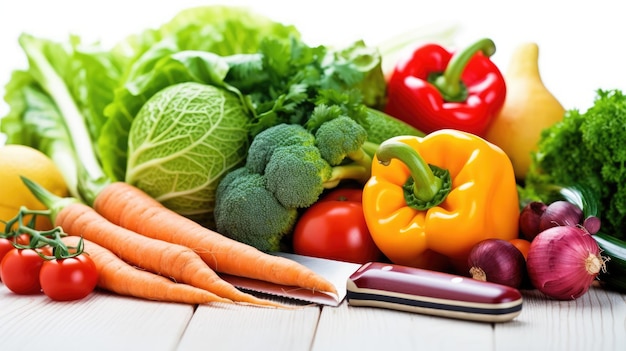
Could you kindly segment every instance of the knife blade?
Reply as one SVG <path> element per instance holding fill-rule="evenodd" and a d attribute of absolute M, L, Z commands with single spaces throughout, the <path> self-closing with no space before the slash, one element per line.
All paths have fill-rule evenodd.
<path fill-rule="evenodd" d="M 293 260 L 305 266 L 326 279 L 334 285 L 337 291 L 337 295 L 327 292 L 310 290 L 297 287 L 281 285 L 253 279 L 223 274 L 219 274 L 222 278 L 236 287 L 247 291 L 283 297 L 309 303 L 314 303 L 336 307 L 344 300 L 347 292 L 346 286 L 348 277 L 360 268 L 361 264 L 331 260 L 282 252 L 272 252 L 272 254 Z"/>
<path fill-rule="evenodd" d="M 460 319 L 489 322 L 504 322 L 512 319 L 521 313 L 523 299 L 519 290 L 503 285 L 480 281 L 467 277 L 387 263 L 371 262 L 363 265 L 359 264 L 312 257 L 280 252 L 274 254 L 291 259 L 307 267 L 330 281 L 338 291 L 337 296 L 330 293 L 280 285 L 252 279 L 222 274 L 222 278 L 237 287 L 244 290 L 284 297 L 304 302 L 336 307 L 346 298 L 348 305 L 374 307 Z"/>

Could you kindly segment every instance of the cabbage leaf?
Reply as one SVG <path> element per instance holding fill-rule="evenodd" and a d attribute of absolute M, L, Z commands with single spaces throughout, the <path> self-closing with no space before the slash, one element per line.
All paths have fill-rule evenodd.
<path fill-rule="evenodd" d="M 128 168 L 125 181 L 138 187 L 169 208 L 208 227 L 213 227 L 213 210 L 215 202 L 215 191 L 220 179 L 234 167 L 243 164 L 249 146 L 248 127 L 251 118 L 249 112 L 238 95 L 222 88 L 198 83 L 186 82 L 167 87 L 154 95 L 143 105 L 133 122 L 129 135 Z"/>

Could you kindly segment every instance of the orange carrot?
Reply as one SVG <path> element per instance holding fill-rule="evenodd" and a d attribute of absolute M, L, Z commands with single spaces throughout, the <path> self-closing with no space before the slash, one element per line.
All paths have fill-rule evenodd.
<path fill-rule="evenodd" d="M 113 223 L 149 237 L 185 246 L 194 250 L 214 271 L 291 286 L 336 293 L 335 287 L 324 278 L 302 265 L 286 258 L 278 257 L 262 252 L 253 247 L 226 237 L 168 209 L 156 200 L 136 187 L 123 182 L 114 182 L 103 188 L 93 203 L 95 210 Z"/>
<path fill-rule="evenodd" d="M 237 302 L 258 305 L 278 307 L 282 305 L 244 293 L 222 279 L 192 250 L 187 247 L 147 237 L 109 222 L 92 208 L 84 204 L 74 202 L 64 207 L 56 214 L 55 225 L 62 227 L 67 234 L 82 237 L 108 249 L 125 261 L 150 271 L 199 288 L 204 289 L 217 295 Z"/>
<path fill-rule="evenodd" d="M 122 295 L 158 301 L 192 304 L 206 304 L 214 302 L 233 302 L 204 290 L 185 284 L 178 283 L 159 275 L 143 270 L 138 269 L 128 264 L 107 249 L 93 242 L 83 239 L 84 250 L 95 263 L 98 273 L 98 286 L 102 289 Z M 74 236 L 69 236 L 62 239 L 67 246 L 77 246 L 81 238 Z"/>

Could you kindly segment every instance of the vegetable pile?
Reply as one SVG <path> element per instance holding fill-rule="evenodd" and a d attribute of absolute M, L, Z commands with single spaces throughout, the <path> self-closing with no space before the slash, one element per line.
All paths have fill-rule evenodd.
<path fill-rule="evenodd" d="M 5 89 L 10 111 L 0 121 L 8 143 L 26 145 L 45 153 L 61 169 L 70 193 L 59 197 L 25 176 L 21 180 L 47 209 L 37 212 L 24 208 L 5 226 L 7 257 L 0 262 L 0 278 L 15 293 L 43 292 L 55 299 L 84 298 L 95 286 L 121 294 L 156 300 L 189 303 L 231 302 L 274 307 L 285 306 L 242 292 L 220 278 L 218 272 L 331 293 L 336 288 L 316 273 L 290 260 L 270 255 L 268 251 L 291 250 L 303 254 L 362 263 L 378 260 L 425 268 L 453 271 L 521 289 L 534 287 L 554 299 L 572 299 L 583 295 L 597 278 L 610 287 L 624 288 L 626 254 L 620 230 L 626 224 L 622 140 L 626 115 L 626 98 L 618 91 L 599 91 L 596 104 L 585 113 L 564 110 L 540 82 L 537 69 L 515 70 L 518 89 L 508 90 L 509 81 L 490 60 L 496 45 L 486 37 L 455 54 L 437 45 L 425 45 L 399 64 L 386 82 L 380 51 L 359 40 L 345 47 L 311 46 L 303 41 L 297 29 L 237 7 L 211 6 L 184 10 L 160 27 L 130 36 L 110 49 L 72 37 L 66 42 L 54 42 L 24 34 L 18 40 L 29 61 L 29 69 L 14 72 Z M 521 119 L 537 114 L 520 95 L 552 102 L 547 111 L 537 147 L 497 146 L 509 119 L 523 126 Z M 53 289 L 65 276 L 48 267 L 84 258 L 91 270 L 75 296 L 57 296 Z M 12 256 L 24 255 L 31 266 L 28 286 L 18 288 Z M 56 228 L 41 232 L 23 218 L 32 213 L 49 218 Z M 536 68 L 536 46 L 531 46 L 526 56 Z M 533 84 L 521 83 L 524 74 L 532 75 Z M 18 241 L 26 233 L 28 244 Z"/>

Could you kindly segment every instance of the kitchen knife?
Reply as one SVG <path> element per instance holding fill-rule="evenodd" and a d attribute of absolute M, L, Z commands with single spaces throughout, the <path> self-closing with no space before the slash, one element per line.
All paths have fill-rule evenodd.
<path fill-rule="evenodd" d="M 490 322 L 501 322 L 511 320 L 521 313 L 522 305 L 522 294 L 516 289 L 502 285 L 480 281 L 467 277 L 386 263 L 372 262 L 364 265 L 285 253 L 274 253 L 293 260 L 309 268 L 333 283 L 338 291 L 338 295 L 295 287 L 284 286 L 237 276 L 221 275 L 223 279 L 244 290 L 285 297 L 305 302 L 333 306 L 338 306 L 345 298 L 350 306 L 368 306 L 461 319 Z"/>
<path fill-rule="evenodd" d="M 454 318 L 490 322 L 504 322 L 512 319 L 521 313 L 522 305 L 522 296 L 519 290 L 503 285 L 480 281 L 467 277 L 397 265 L 375 262 L 364 265 L 348 278 L 347 285 L 347 302 L 353 306 L 364 306 L 379 307 L 411 312 Z"/>

